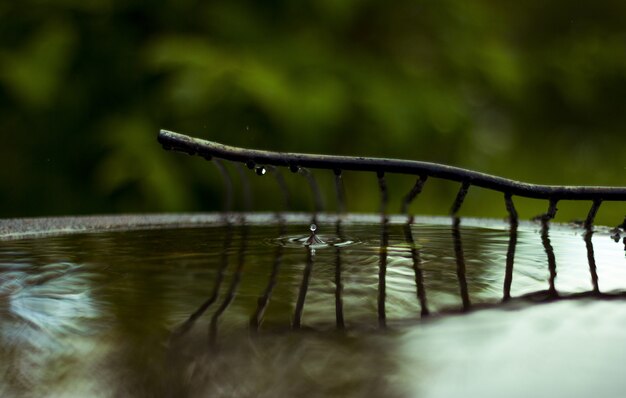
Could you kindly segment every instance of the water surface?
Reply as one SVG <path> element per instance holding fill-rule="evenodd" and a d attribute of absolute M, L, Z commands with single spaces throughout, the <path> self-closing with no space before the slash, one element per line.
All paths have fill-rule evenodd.
<path fill-rule="evenodd" d="M 0 247 L 0 396 L 270 396 L 447 396 L 465 394 L 476 396 L 548 396 L 556 392 L 572 396 L 611 395 L 626 387 L 619 371 L 626 355 L 622 342 L 626 336 L 626 310 L 622 298 L 626 289 L 626 260 L 623 242 L 612 239 L 609 229 L 597 228 L 593 235 L 575 226 L 522 223 L 515 229 L 503 221 L 462 219 L 457 225 L 450 218 L 417 218 L 409 224 L 405 217 L 351 216 L 339 219 L 331 215 L 248 215 L 233 215 L 190 224 L 154 223 L 139 229 L 97 230 L 82 234 L 65 227 L 43 236 L 29 237 L 28 229 L 5 235 Z M 322 244 L 305 245 L 313 221 Z"/>

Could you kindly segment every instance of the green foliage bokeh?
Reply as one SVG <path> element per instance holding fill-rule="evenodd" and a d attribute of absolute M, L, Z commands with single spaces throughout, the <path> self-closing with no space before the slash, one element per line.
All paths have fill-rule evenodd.
<path fill-rule="evenodd" d="M 626 186 L 626 122 L 626 2 L 620 0 L 587 2 L 555 1 L 502 2 L 493 0 L 463 1 L 247 1 L 243 0 L 155 2 L 103 0 L 27 0 L 0 4 L 0 117 L 2 172 L 1 217 L 99 213 L 219 210 L 223 188 L 215 168 L 199 159 L 164 152 L 156 142 L 157 130 L 164 128 L 233 145 L 287 151 L 407 158 L 446 163 L 534 183 Z M 350 211 L 377 210 L 378 196 L 375 176 L 346 176 Z M 432 194 L 413 207 L 416 213 L 445 214 L 457 188 L 432 182 Z M 465 215 L 505 216 L 501 197 L 482 192 L 470 193 Z M 269 179 L 254 181 L 256 211 L 273 206 L 276 188 Z M 623 204 L 603 206 L 598 218 L 613 225 L 626 211 Z M 310 199 L 297 181 L 289 181 L 294 192 L 294 211 L 308 208 Z M 520 201 L 521 216 L 530 217 L 546 204 Z M 564 218 L 584 218 L 588 205 L 564 208 Z M 393 187 L 399 196 L 409 189 L 412 181 L 400 181 Z"/>

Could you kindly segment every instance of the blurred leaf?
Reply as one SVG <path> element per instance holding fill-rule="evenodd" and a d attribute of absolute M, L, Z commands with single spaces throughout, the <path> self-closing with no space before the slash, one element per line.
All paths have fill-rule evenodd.
<path fill-rule="evenodd" d="M 97 173 L 97 178 L 103 194 L 110 195 L 114 194 L 116 190 L 128 184 L 137 184 L 142 200 L 147 208 L 158 209 L 166 209 L 182 211 L 190 207 L 193 201 L 188 194 L 188 190 L 176 167 L 176 163 L 161 150 L 160 146 L 155 145 L 157 129 L 145 121 L 139 118 L 130 118 L 126 119 L 115 119 L 108 122 L 103 126 L 104 138 L 104 144 L 111 148 L 111 152 L 104 159 Z"/>
<path fill-rule="evenodd" d="M 72 59 L 73 48 L 75 43 L 75 34 L 70 26 L 57 22 L 52 22 L 42 27 L 30 37 L 22 49 L 17 52 L 10 52 L 4 51 L 0 52 L 0 78 L 5 85 L 9 87 L 15 96 L 27 106 L 40 107 L 49 105 L 54 99 L 65 78 L 68 66 Z"/>

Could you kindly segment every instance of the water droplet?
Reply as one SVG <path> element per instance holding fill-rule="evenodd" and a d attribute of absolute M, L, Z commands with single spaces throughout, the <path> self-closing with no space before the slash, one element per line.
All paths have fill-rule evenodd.
<path fill-rule="evenodd" d="M 266 174 L 267 170 L 264 166 L 260 166 L 255 169 L 257 175 L 261 176 Z"/>
<path fill-rule="evenodd" d="M 377 177 L 380 178 L 384 177 L 385 172 L 380 170 L 378 171 L 377 172 Z"/>
<path fill-rule="evenodd" d="M 251 170 L 255 168 L 255 162 L 251 160 L 250 160 L 245 163 L 245 164 L 247 168 Z"/>
<path fill-rule="evenodd" d="M 325 245 L 326 243 L 316 235 L 317 225 L 313 223 L 310 226 L 311 235 L 308 237 L 304 243 L 305 246 L 318 245 Z"/>
<path fill-rule="evenodd" d="M 336 168 L 333 170 L 335 175 L 337 176 L 341 176 L 342 172 L 342 170 L 338 168 Z"/>
<path fill-rule="evenodd" d="M 297 173 L 299 170 L 299 166 L 295 165 L 296 164 L 291 164 L 289 167 L 290 171 L 293 173 Z"/>

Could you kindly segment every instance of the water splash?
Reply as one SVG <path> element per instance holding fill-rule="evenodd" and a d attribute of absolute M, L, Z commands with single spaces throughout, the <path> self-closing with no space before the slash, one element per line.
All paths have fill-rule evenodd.
<path fill-rule="evenodd" d="M 310 234 L 306 235 L 295 235 L 281 236 L 275 239 L 266 240 L 267 243 L 271 245 L 278 245 L 290 248 L 296 248 L 309 247 L 313 249 L 316 249 L 332 247 L 344 247 L 359 244 L 360 240 L 347 236 L 336 234 L 318 234 L 318 225 L 314 223 L 309 226 Z"/>
<path fill-rule="evenodd" d="M 312 246 L 325 245 L 325 242 L 316 235 L 316 232 L 317 228 L 316 224 L 312 224 L 311 223 L 310 228 L 311 233 L 309 237 L 305 242 L 305 246 Z"/>

